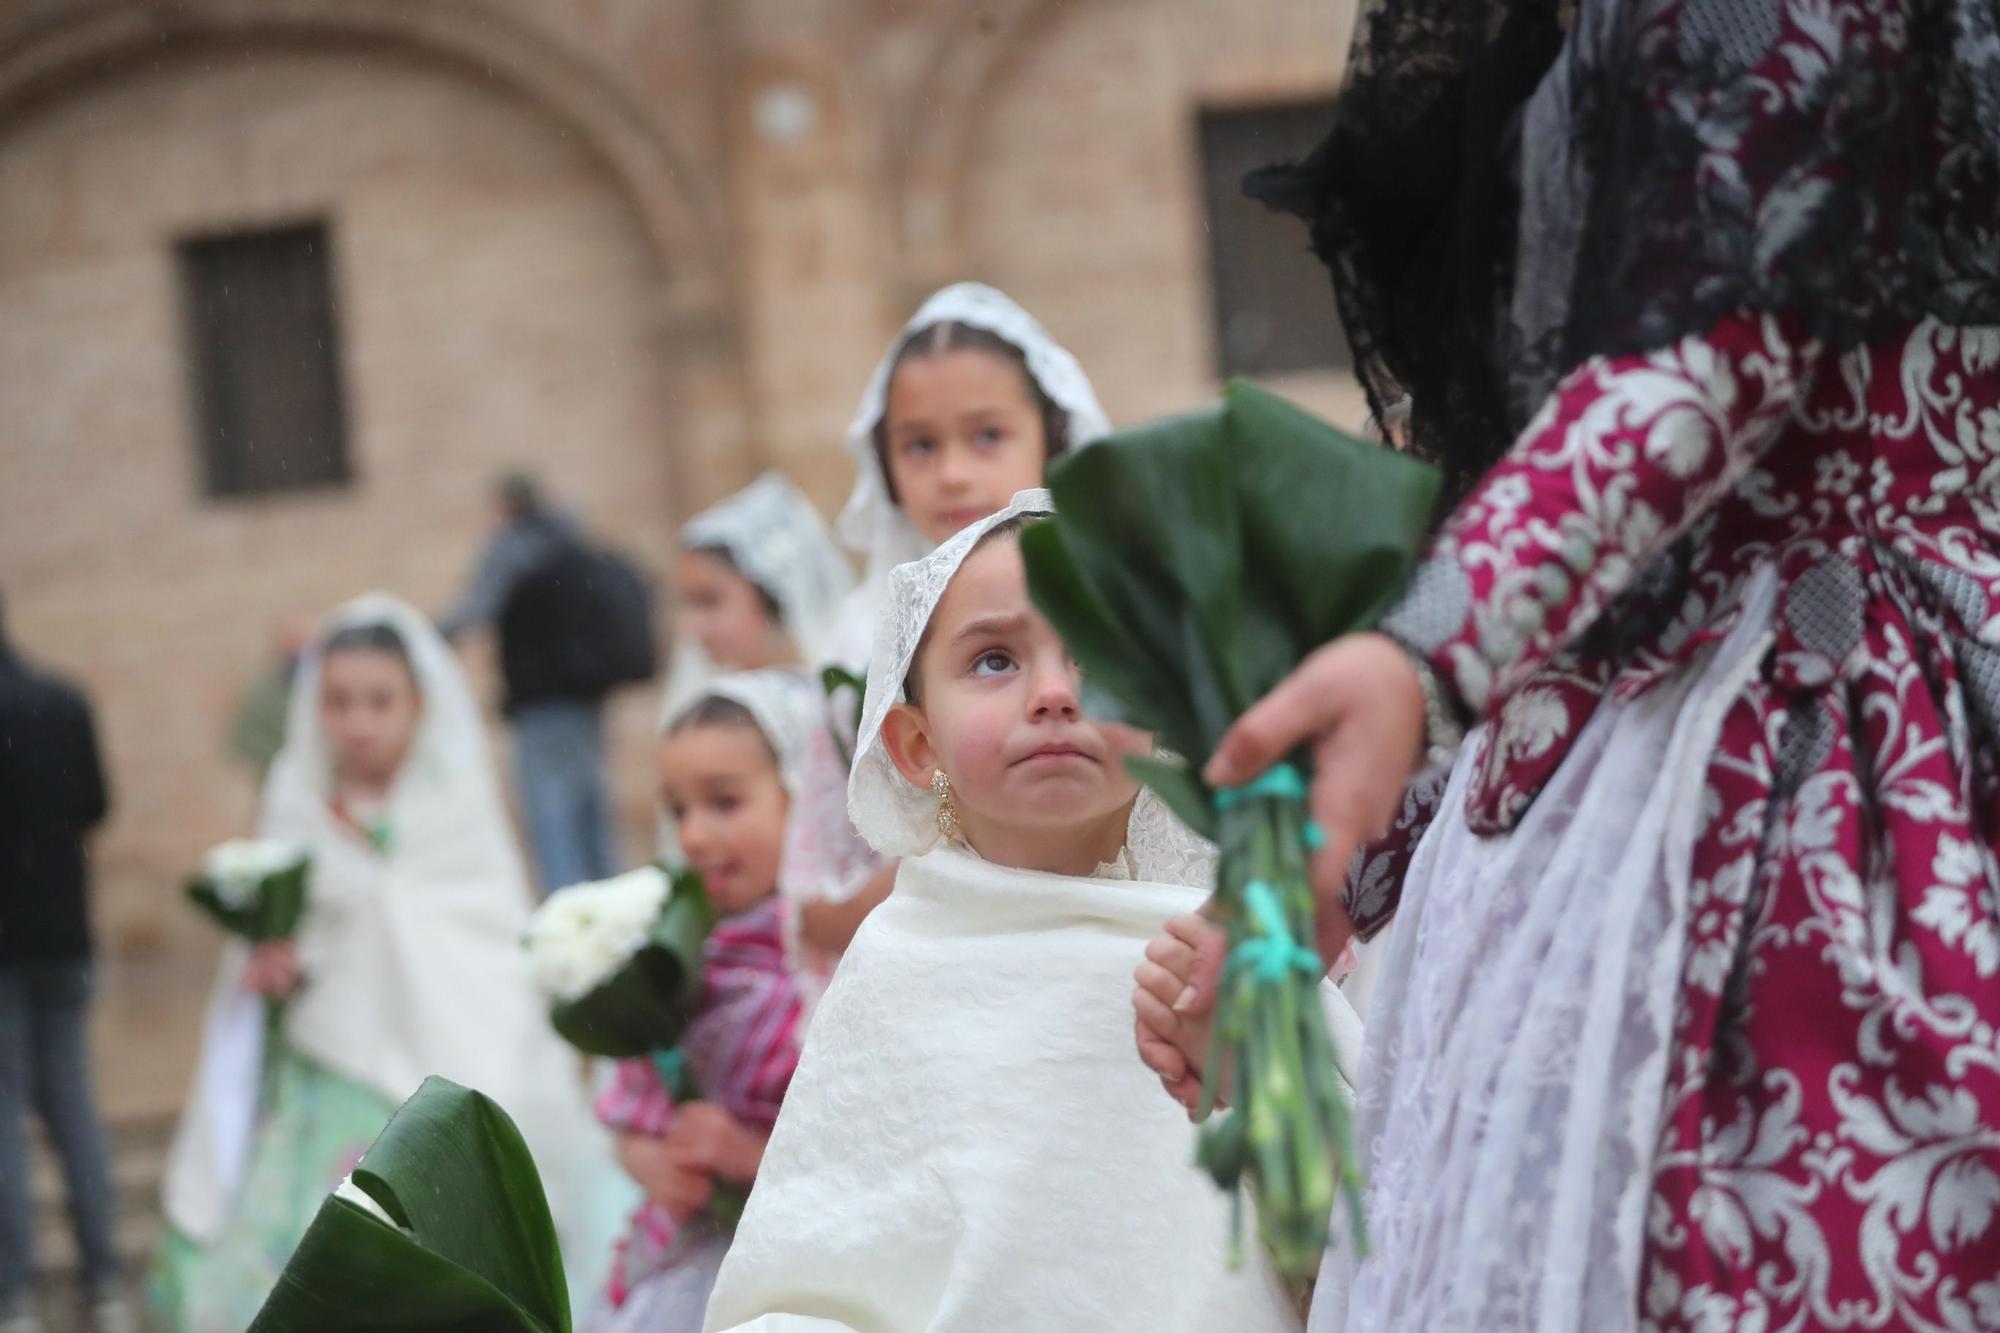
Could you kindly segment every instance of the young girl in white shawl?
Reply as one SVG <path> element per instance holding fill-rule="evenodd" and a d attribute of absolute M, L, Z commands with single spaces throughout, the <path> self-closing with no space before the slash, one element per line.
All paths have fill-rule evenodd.
<path fill-rule="evenodd" d="M 895 574 L 876 646 L 850 802 L 857 825 L 881 853 L 903 858 L 893 894 L 863 925 L 825 998 L 709 1310 L 709 1329 L 769 1333 L 929 1330 L 1284 1330 L 1299 1326 L 1295 1306 L 1254 1247 L 1232 1270 L 1228 1200 L 1191 1164 L 1192 1130 L 1131 1054 L 1131 1025 L 1119 1014 L 1145 943 L 1169 917 L 1199 905 L 1212 881 L 1213 853 L 1127 776 L 1122 758 L 1149 748 L 1143 734 L 1082 716 L 1075 664 L 1028 598 L 1016 533 L 1024 517 L 1047 511 L 1047 494 L 1032 491 Z"/>
<path fill-rule="evenodd" d="M 863 579 L 841 610 L 824 662 L 864 676 L 891 569 L 922 557 L 967 525 L 1004 507 L 1017 491 L 1040 486 L 1047 463 L 1108 433 L 1109 423 L 1081 366 L 1028 312 L 999 291 L 980 283 L 958 283 L 931 295 L 904 326 L 873 373 L 846 436 L 857 470 L 856 484 L 839 520 L 839 534 L 867 562 Z M 802 932 L 822 972 L 829 970 L 861 920 L 886 893 L 893 868 L 871 853 L 846 821 L 844 800 L 814 798 L 794 816 L 784 881 L 787 898 L 801 906 Z M 810 793 L 845 793 L 847 768 L 829 740 L 814 757 Z"/>
<path fill-rule="evenodd" d="M 169 1161 L 164 1200 L 170 1227 L 154 1278 L 156 1327 L 237 1333 L 252 1319 L 324 1197 L 346 1175 L 395 1110 L 429 1074 L 440 1074 L 490 1094 L 519 1124 L 537 1160 L 561 1234 L 572 1245 L 588 1244 L 584 1202 L 611 1165 L 608 1141 L 592 1119 L 578 1064 L 553 1033 L 530 981 L 520 941 L 532 898 L 494 777 L 474 696 L 449 649 L 422 615 L 402 602 L 376 594 L 339 609 L 297 669 L 285 746 L 271 768 L 258 832 L 305 847 L 312 859 L 307 912 L 295 942 L 224 949 L 197 1076 Z M 283 1044 L 264 1048 L 262 997 L 286 997 Z M 265 1065 L 273 1075 L 270 1105 L 257 1105 Z"/>

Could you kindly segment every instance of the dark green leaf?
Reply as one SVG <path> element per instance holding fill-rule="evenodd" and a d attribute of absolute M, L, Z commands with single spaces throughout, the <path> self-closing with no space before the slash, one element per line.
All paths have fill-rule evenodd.
<path fill-rule="evenodd" d="M 1238 380 L 1226 388 L 1227 418 L 1245 545 L 1244 562 L 1287 610 L 1302 651 L 1374 623 L 1400 593 L 1423 546 L 1439 490 L 1439 474 L 1426 464 L 1352 437 L 1262 389 Z"/>
<path fill-rule="evenodd" d="M 1234 638 L 1242 585 L 1241 546 L 1223 414 L 1211 407 L 1125 430 L 1052 466 L 1048 482 L 1072 556 L 1098 588 L 1120 576 L 1167 591 L 1171 602 L 1190 606 L 1212 653 Z M 1178 625 L 1179 616 L 1161 616 L 1163 624 Z"/>
<path fill-rule="evenodd" d="M 254 1322 L 250 1333 L 372 1333 L 377 1329 L 429 1333 L 551 1333 L 562 1326 L 546 1323 L 520 1308 L 488 1280 L 427 1251 L 345 1199 L 327 1198 Z"/>
<path fill-rule="evenodd" d="M 384 1223 L 348 1200 L 327 1199 L 251 1329 L 258 1333 L 335 1329 L 525 1330 L 529 1333 L 566 1333 L 570 1326 L 565 1276 L 552 1222 L 533 1159 L 509 1116 L 484 1095 L 434 1076 L 396 1114 L 353 1172 L 353 1182 L 407 1230 Z"/>
<path fill-rule="evenodd" d="M 1020 541 L 1031 596 L 1081 666 L 1091 689 L 1118 699 L 1125 719 L 1155 732 L 1170 748 L 1189 753 L 1205 742 L 1172 666 L 1128 632 L 1126 623 L 1099 598 L 1078 569 L 1056 523 L 1044 521 L 1024 529 Z"/>

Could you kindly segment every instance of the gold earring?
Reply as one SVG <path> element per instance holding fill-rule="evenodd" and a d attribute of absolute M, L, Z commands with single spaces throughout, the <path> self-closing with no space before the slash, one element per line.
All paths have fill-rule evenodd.
<path fill-rule="evenodd" d="M 936 826 L 940 835 L 948 839 L 957 836 L 959 824 L 949 777 L 940 769 L 934 771 L 931 789 L 937 800 Z"/>

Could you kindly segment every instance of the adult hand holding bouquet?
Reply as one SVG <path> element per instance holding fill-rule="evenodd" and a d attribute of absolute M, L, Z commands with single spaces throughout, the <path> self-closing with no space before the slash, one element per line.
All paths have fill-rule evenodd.
<path fill-rule="evenodd" d="M 1180 761 L 1134 761 L 1133 772 L 1221 849 L 1213 913 L 1230 939 L 1204 1087 L 1204 1102 L 1226 1099 L 1232 1110 L 1203 1128 L 1198 1159 L 1226 1189 L 1246 1183 L 1254 1195 L 1261 1235 L 1280 1271 L 1301 1278 L 1317 1269 L 1338 1181 L 1360 1226 L 1358 1179 L 1348 1141 L 1348 1118 L 1316 990 L 1324 971 L 1308 859 L 1323 837 L 1305 812 L 1311 757 L 1279 754 L 1234 786 L 1213 791 L 1200 775 L 1239 720 L 1322 644 L 1372 625 L 1402 591 L 1425 540 L 1439 479 L 1421 463 L 1351 438 L 1261 390 L 1235 382 L 1219 407 L 1129 430 L 1056 464 L 1049 475 L 1057 516 L 1022 536 L 1031 592 L 1084 669 L 1087 708 L 1151 729 Z"/>
<path fill-rule="evenodd" d="M 275 1062 L 269 1054 L 282 1039 L 284 1005 L 301 980 L 292 943 L 302 920 L 308 898 L 310 858 L 302 847 L 279 840 L 233 840 L 218 845 L 205 856 L 201 870 L 187 883 L 188 900 L 225 930 L 249 943 L 253 950 L 244 980 L 265 996 L 266 1079 Z"/>

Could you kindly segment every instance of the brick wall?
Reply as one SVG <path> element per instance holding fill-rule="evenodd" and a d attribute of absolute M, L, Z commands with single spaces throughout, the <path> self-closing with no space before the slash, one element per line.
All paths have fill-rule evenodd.
<path fill-rule="evenodd" d="M 1192 122 L 1198 104 L 1327 92 L 1337 78 L 1348 7 L 1319 0 L 788 0 L 465 0 L 195 0 L 170 8 L 124 0 L 86 7 L 0 0 L 0 585 L 19 644 L 82 679 L 97 700 L 118 806 L 96 849 L 105 947 L 104 1073 L 114 1104 L 170 1100 L 186 1076 L 214 941 L 178 904 L 178 875 L 207 844 L 246 827 L 253 793 L 222 751 L 231 710 L 281 619 L 380 585 L 434 608 L 451 594 L 487 529 L 487 481 L 499 467 L 532 462 L 595 528 L 660 567 L 677 518 L 774 464 L 790 468 L 831 511 L 852 477 L 837 440 L 883 341 L 927 288 L 962 275 L 991 279 L 1017 295 L 1078 353 L 1118 421 L 1191 405 L 1216 389 Z M 201 499 L 172 245 L 183 234 L 309 218 L 330 221 L 355 485 L 341 490 L 226 504 Z M 615 715 L 615 766 L 630 850 L 646 845 L 652 698 L 635 692 Z M 1359 413 L 1351 383 L 1312 375 L 1279 386 L 1331 413 Z"/>

